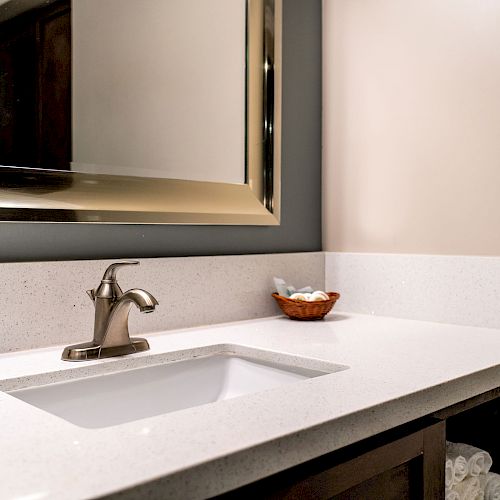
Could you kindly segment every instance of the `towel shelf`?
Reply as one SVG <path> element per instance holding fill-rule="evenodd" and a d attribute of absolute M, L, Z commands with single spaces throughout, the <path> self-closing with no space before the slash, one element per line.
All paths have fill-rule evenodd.
<path fill-rule="evenodd" d="M 488 451 L 493 460 L 492 472 L 500 473 L 500 434 L 499 430 L 500 420 L 500 396 L 495 399 L 489 400 L 448 417 L 446 421 L 447 425 L 447 440 L 454 442 L 459 442 L 468 443 L 474 446 Z"/>

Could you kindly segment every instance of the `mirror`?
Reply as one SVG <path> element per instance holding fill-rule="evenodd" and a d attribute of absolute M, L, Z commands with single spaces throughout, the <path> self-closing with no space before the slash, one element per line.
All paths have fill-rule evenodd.
<path fill-rule="evenodd" d="M 245 0 L 118 0 L 74 0 L 71 7 L 72 113 L 72 155 L 70 169 L 79 172 L 232 183 L 245 183 L 245 103 L 246 5 Z"/>
<path fill-rule="evenodd" d="M 145 0 L 139 3 L 127 0 L 0 0 L 0 181 L 0 221 L 11 221 L 274 225 L 279 223 L 281 1 L 273 0 Z"/>

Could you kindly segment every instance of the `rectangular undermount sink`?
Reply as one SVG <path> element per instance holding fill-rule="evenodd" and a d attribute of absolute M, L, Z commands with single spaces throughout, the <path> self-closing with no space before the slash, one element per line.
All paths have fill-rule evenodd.
<path fill-rule="evenodd" d="M 92 428 L 101 428 L 120 424 L 232 398 L 343 370 L 349 367 L 278 353 L 279 361 L 270 361 L 271 352 L 241 346 L 221 346 L 208 355 L 200 355 L 194 349 L 191 358 L 145 367 L 131 369 L 118 372 L 12 391 L 8 394 L 81 427 Z"/>

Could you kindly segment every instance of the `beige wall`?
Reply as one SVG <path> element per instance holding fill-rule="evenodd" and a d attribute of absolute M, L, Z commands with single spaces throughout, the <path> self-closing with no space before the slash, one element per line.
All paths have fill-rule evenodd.
<path fill-rule="evenodd" d="M 500 255 L 500 2 L 496 0 L 324 0 L 324 248 L 330 251 Z"/>

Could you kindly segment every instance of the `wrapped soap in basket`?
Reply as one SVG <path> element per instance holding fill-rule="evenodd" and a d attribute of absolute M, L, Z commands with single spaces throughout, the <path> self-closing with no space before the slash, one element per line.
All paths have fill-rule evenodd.
<path fill-rule="evenodd" d="M 274 282 L 276 287 L 277 292 L 272 294 L 283 313 L 291 319 L 304 321 L 321 320 L 329 313 L 340 296 L 338 292 L 332 292 L 314 291 L 311 287 L 307 287 L 297 290 L 292 286 L 287 284 L 280 278 L 274 278 Z"/>

